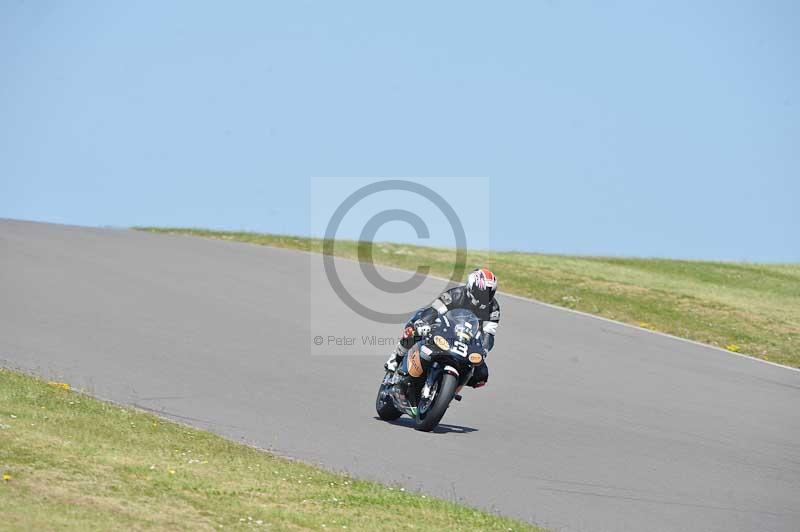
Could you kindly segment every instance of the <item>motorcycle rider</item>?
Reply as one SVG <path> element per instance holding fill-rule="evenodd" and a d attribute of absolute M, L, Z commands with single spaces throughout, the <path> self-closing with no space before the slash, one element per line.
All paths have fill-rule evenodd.
<path fill-rule="evenodd" d="M 469 274 L 465 285 L 452 288 L 444 292 L 427 307 L 417 312 L 405 326 L 403 335 L 384 367 L 389 371 L 395 371 L 399 363 L 418 338 L 427 335 L 431 329 L 431 325 L 437 318 L 450 310 L 462 308 L 472 311 L 480 321 L 482 333 L 486 335 L 484 346 L 489 352 L 492 348 L 500 317 L 500 308 L 495 298 L 498 282 L 496 277 L 489 269 L 479 268 Z M 474 368 L 473 375 L 467 385 L 476 388 L 485 385 L 488 379 L 488 368 L 485 361 Z"/>

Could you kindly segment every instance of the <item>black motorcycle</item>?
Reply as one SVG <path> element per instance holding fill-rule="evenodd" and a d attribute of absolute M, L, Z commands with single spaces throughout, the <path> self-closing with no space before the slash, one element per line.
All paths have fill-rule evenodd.
<path fill-rule="evenodd" d="M 379 417 L 384 420 L 394 420 L 406 413 L 415 420 L 415 430 L 430 431 L 437 426 L 454 398 L 460 400 L 457 390 L 469 381 L 476 366 L 482 363 L 487 353 L 483 345 L 483 335 L 479 328 L 481 323 L 472 311 L 465 309 L 454 309 L 436 319 L 429 334 L 419 339 L 409 350 L 394 372 L 387 371 L 380 386 L 376 402 L 376 409 Z"/>

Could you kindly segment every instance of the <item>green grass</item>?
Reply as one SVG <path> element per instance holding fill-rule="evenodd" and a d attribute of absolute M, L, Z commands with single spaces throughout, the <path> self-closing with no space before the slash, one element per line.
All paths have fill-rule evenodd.
<path fill-rule="evenodd" d="M 422 495 L 330 473 L 301 463 L 294 462 L 141 412 L 110 404 L 0 367 L 0 530 L 217 530 L 221 529 L 326 530 L 424 529 L 429 530 L 538 530 L 528 525 Z"/>
<path fill-rule="evenodd" d="M 560 256 L 512 252 L 494 253 L 469 251 L 469 267 L 484 265 L 492 268 L 499 277 L 503 291 L 695 340 L 789 366 L 800 367 L 800 264 L 765 264 L 628 258 Z M 418 264 L 430 264 L 432 274 L 449 277 L 452 269 L 454 250 L 376 242 L 373 254 L 376 263 L 415 270 Z M 322 252 L 322 240 L 243 232 L 230 232 L 177 228 L 140 228 L 154 232 L 202 236 L 317 252 Z M 336 241 L 335 255 L 353 258 L 363 257 L 368 243 L 351 241 Z"/>

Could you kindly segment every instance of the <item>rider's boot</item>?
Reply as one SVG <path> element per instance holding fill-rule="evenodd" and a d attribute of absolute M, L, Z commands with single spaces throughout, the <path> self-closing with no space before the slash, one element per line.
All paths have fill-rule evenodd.
<path fill-rule="evenodd" d="M 394 350 L 385 364 L 385 369 L 390 372 L 395 372 L 397 369 L 399 364 L 402 359 L 408 352 L 408 348 L 403 347 L 401 342 L 398 342 L 395 351 Z"/>

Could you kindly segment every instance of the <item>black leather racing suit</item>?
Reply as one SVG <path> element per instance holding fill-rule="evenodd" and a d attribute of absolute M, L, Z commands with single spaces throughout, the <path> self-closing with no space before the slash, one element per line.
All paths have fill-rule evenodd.
<path fill-rule="evenodd" d="M 465 286 L 458 286 L 444 292 L 427 307 L 417 312 L 405 327 L 412 326 L 414 321 L 422 319 L 431 325 L 438 316 L 442 315 L 450 310 L 462 308 L 472 311 L 480 321 L 481 331 L 488 336 L 484 343 L 488 352 L 493 348 L 494 340 L 500 317 L 500 306 L 494 297 L 490 304 L 482 306 L 473 304 Z M 473 387 L 480 387 L 488 382 L 488 368 L 485 362 L 475 367 L 472 378 L 466 384 Z M 402 349 L 407 352 L 413 343 L 414 338 L 405 338 L 401 340 Z"/>

